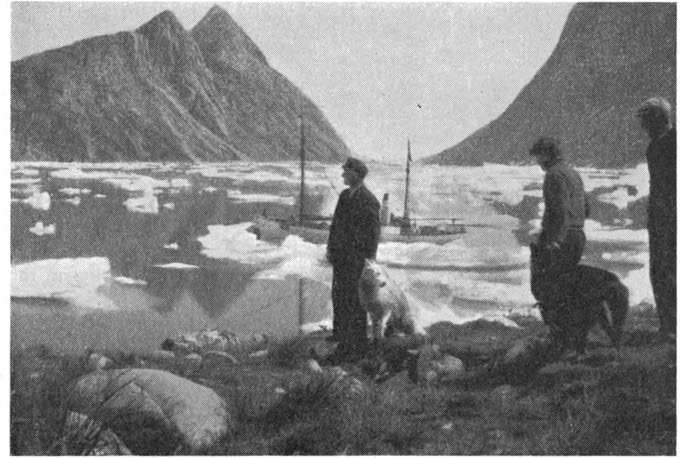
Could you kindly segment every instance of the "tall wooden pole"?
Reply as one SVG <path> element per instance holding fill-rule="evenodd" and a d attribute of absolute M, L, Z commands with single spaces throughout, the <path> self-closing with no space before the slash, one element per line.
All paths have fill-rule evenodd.
<path fill-rule="evenodd" d="M 303 280 L 302 276 L 299 280 L 298 297 L 298 333 L 302 334 L 302 327 L 304 324 L 304 299 Z"/>
<path fill-rule="evenodd" d="M 406 187 L 405 191 L 404 210 L 404 217 L 406 221 L 408 221 L 409 215 L 408 205 L 409 189 L 410 167 L 411 156 L 410 147 L 410 139 L 407 139 L 407 150 L 406 173 Z"/>
<path fill-rule="evenodd" d="M 305 180 L 305 147 L 304 124 L 304 119 L 302 115 L 300 117 L 300 158 L 301 176 L 300 199 L 300 206 L 299 223 L 302 227 L 303 224 L 304 212 L 304 204 L 305 196 L 304 192 Z"/>

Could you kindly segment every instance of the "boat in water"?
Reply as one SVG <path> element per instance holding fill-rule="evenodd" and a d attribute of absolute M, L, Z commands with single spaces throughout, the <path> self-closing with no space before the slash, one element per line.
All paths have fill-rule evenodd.
<path fill-rule="evenodd" d="M 411 155 L 410 139 L 407 143 L 406 179 L 406 186 L 403 216 L 400 217 L 389 213 L 388 194 L 384 195 L 380 214 L 381 224 L 380 242 L 415 243 L 427 243 L 441 245 L 451 242 L 466 233 L 465 225 L 461 223 L 455 218 L 424 218 L 418 219 L 410 216 L 409 207 L 409 188 Z M 300 156 L 301 178 L 299 214 L 284 218 L 270 217 L 266 215 L 257 216 L 247 231 L 256 234 L 257 238 L 270 241 L 282 240 L 289 235 L 295 235 L 310 243 L 319 244 L 327 244 L 332 216 L 308 215 L 304 213 L 305 199 L 305 150 L 304 121 L 301 117 L 301 145 Z M 430 224 L 420 224 L 426 221 Z"/>

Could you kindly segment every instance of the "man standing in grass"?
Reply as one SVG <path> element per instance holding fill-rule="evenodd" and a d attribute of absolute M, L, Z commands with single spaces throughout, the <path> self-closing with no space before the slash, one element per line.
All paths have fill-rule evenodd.
<path fill-rule="evenodd" d="M 648 134 L 650 141 L 646 151 L 650 180 L 648 207 L 648 222 L 650 265 L 650 277 L 660 324 L 660 333 L 666 338 L 674 342 L 676 335 L 676 251 L 677 206 L 676 201 L 676 130 L 672 123 L 670 102 L 661 97 L 653 97 L 642 104 L 636 113 L 642 128 Z"/>
<path fill-rule="evenodd" d="M 565 163 L 557 138 L 542 137 L 537 140 L 529 151 L 535 157 L 537 162 L 545 172 L 543 191 L 545 209 L 542 221 L 542 228 L 537 245 L 541 257 L 548 266 L 548 272 L 544 277 L 553 280 L 578 264 L 582 256 L 586 241 L 584 230 L 585 218 L 589 216 L 589 208 L 580 174 Z M 532 292 L 538 301 L 542 285 L 535 285 L 532 280 Z"/>
<path fill-rule="evenodd" d="M 338 341 L 338 347 L 332 357 L 334 363 L 360 359 L 365 352 L 368 344 L 367 333 L 367 315 L 359 302 L 358 283 L 366 259 L 375 259 L 380 235 L 380 226 L 379 215 L 380 205 L 377 199 L 364 185 L 364 179 L 368 172 L 366 165 L 356 158 L 348 158 L 343 167 L 343 179 L 348 188 L 341 193 L 332 220 L 327 248 L 327 258 L 333 267 L 332 297 L 333 305 L 333 340 Z"/>

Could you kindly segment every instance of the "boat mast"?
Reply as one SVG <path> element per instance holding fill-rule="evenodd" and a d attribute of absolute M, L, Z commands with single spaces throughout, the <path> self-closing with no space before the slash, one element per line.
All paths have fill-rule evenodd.
<path fill-rule="evenodd" d="M 406 171 L 406 184 L 404 204 L 404 218 L 408 223 L 409 217 L 408 205 L 409 189 L 410 165 L 411 160 L 410 143 L 410 139 L 407 139 L 407 148 L 408 154 L 407 152 Z"/>
<path fill-rule="evenodd" d="M 304 125 L 304 117 L 300 115 L 300 161 L 301 177 L 300 198 L 300 206 L 299 223 L 302 227 L 303 224 L 304 212 L 304 202 L 305 194 L 304 196 L 305 176 L 305 148 Z"/>

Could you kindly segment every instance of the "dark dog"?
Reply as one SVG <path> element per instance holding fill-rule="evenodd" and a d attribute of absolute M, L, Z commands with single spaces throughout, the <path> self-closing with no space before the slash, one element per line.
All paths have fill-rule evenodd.
<path fill-rule="evenodd" d="M 629 305 L 628 300 L 628 289 L 623 285 L 615 274 L 605 270 L 580 264 L 556 278 L 550 278 L 550 254 L 531 244 L 531 284 L 532 292 L 539 302 L 541 316 L 548 327 L 555 342 L 564 349 L 572 347 L 580 354 L 584 353 L 588 331 L 599 323 L 608 336 L 614 346 L 618 347 Z"/>

